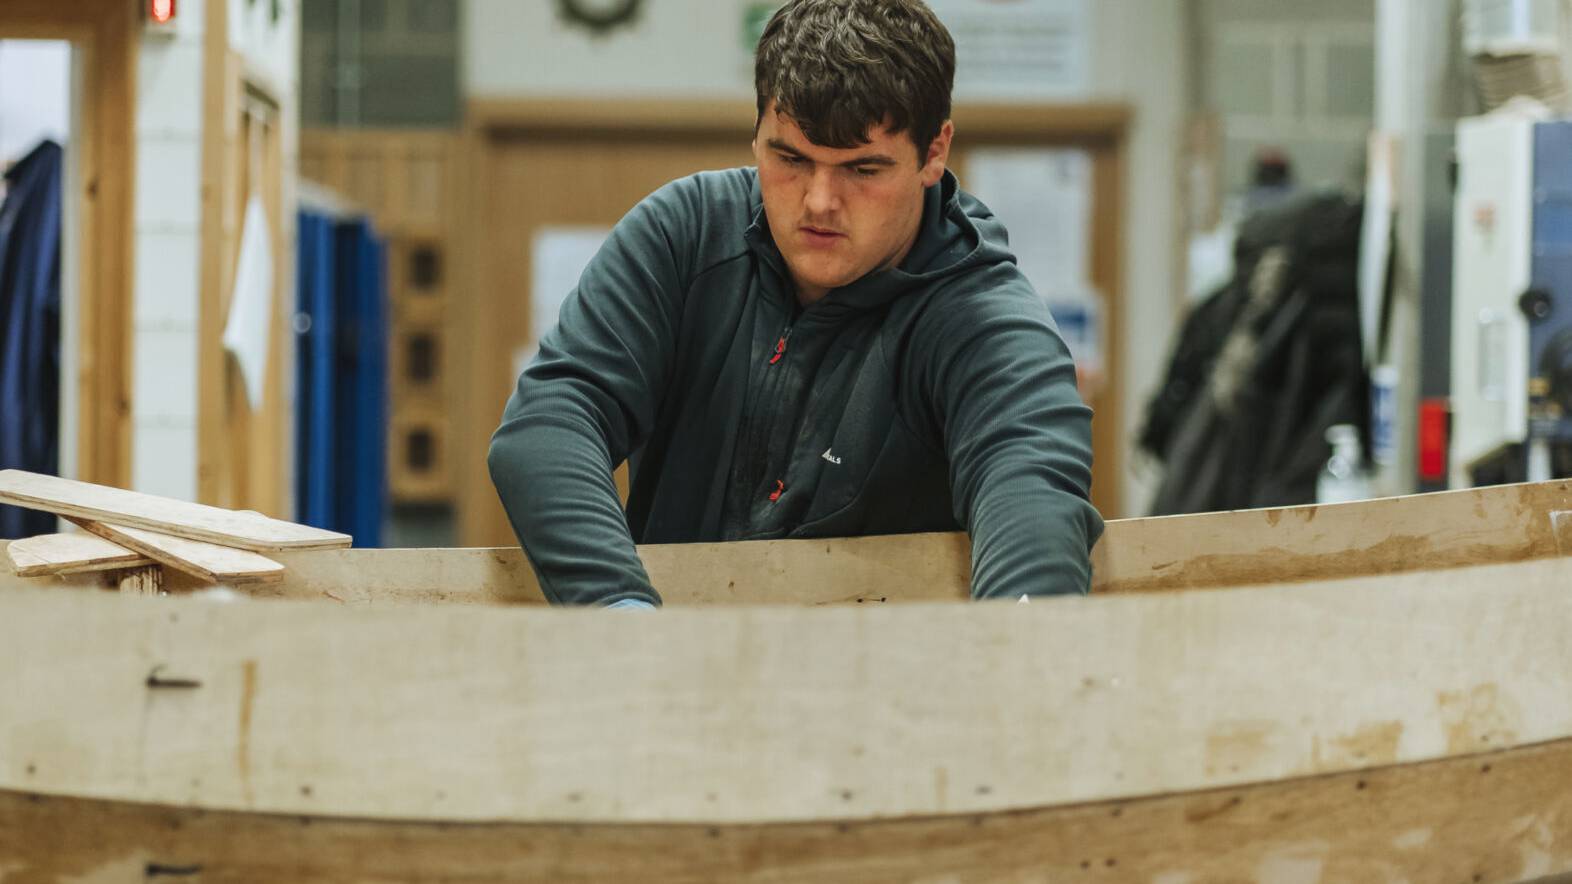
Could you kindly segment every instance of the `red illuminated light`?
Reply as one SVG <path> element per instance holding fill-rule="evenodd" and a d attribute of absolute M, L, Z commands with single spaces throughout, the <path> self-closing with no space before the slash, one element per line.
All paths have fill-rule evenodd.
<path fill-rule="evenodd" d="M 167 24 L 174 19 L 176 12 L 176 0 L 149 0 L 148 9 L 150 20 L 156 24 Z"/>
<path fill-rule="evenodd" d="M 1447 463 L 1449 407 L 1446 398 L 1426 398 L 1421 401 L 1419 408 L 1418 437 L 1419 470 L 1420 480 L 1428 482 L 1439 482 L 1446 479 Z"/>

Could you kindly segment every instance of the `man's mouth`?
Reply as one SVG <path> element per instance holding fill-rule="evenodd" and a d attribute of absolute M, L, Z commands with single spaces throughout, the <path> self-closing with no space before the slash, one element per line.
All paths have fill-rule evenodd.
<path fill-rule="evenodd" d="M 835 230 L 808 225 L 799 228 L 809 242 L 816 244 L 828 244 L 843 237 L 843 234 Z"/>

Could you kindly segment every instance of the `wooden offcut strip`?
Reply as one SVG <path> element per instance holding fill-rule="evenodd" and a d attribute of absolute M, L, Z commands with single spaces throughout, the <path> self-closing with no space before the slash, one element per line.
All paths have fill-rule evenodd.
<path fill-rule="evenodd" d="M 211 582 L 232 583 L 267 582 L 280 579 L 284 571 L 283 565 L 256 553 L 134 528 L 80 519 L 71 519 L 85 530 L 143 555 L 152 560 Z"/>
<path fill-rule="evenodd" d="M 257 551 L 303 548 L 337 548 L 350 546 L 351 536 L 271 518 L 257 513 L 230 510 L 17 470 L 4 470 L 0 472 L 0 501 L 78 519 L 85 519 L 145 529 L 179 537 Z"/>
<path fill-rule="evenodd" d="M 140 554 L 103 538 L 88 533 L 63 533 L 36 536 L 13 541 L 4 548 L 17 577 L 32 577 L 140 567 L 151 564 L 151 560 Z"/>

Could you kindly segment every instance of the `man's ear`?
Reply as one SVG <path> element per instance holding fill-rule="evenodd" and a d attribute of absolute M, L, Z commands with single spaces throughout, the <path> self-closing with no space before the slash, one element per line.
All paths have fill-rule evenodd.
<path fill-rule="evenodd" d="M 928 187 L 938 183 L 942 178 L 947 165 L 951 142 L 953 137 L 953 123 L 946 119 L 938 134 L 929 145 L 924 164 L 920 174 L 923 185 Z"/>

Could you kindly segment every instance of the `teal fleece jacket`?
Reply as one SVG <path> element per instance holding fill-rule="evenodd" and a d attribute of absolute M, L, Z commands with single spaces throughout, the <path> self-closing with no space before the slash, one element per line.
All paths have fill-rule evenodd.
<path fill-rule="evenodd" d="M 608 605 L 627 598 L 659 603 L 634 544 L 849 536 L 966 529 L 971 535 L 974 598 L 1088 592 L 1090 551 L 1104 527 L 1090 501 L 1090 411 L 1078 396 L 1073 362 L 1046 309 L 1017 266 L 1002 225 L 949 174 L 927 191 L 918 239 L 899 267 L 871 273 L 803 309 L 765 219 L 755 169 L 699 173 L 664 186 L 629 211 L 588 266 L 518 383 L 489 447 L 489 470 L 517 535 L 552 603 Z M 631 492 L 624 513 L 611 474 L 627 458 Z"/>

